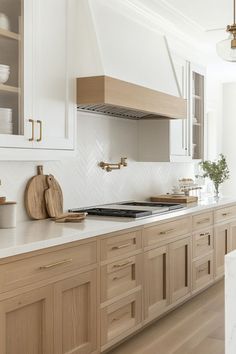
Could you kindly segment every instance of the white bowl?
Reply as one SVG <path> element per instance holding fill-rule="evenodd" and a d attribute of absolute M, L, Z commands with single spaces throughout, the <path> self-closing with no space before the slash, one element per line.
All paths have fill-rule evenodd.
<path fill-rule="evenodd" d="M 6 70 L 10 71 L 10 66 L 8 65 L 0 64 L 0 70 Z"/>
<path fill-rule="evenodd" d="M 8 17 L 3 13 L 0 13 L 0 28 L 4 29 L 5 30 L 10 30 L 10 25 Z"/>
<path fill-rule="evenodd" d="M 0 69 L 0 84 L 3 84 L 7 82 L 9 78 L 10 74 L 10 72 L 8 71 L 1 71 Z"/>

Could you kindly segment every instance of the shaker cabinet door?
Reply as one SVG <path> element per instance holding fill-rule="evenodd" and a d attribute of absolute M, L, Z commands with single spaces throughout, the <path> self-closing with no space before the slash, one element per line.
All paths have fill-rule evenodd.
<path fill-rule="evenodd" d="M 53 346 L 53 286 L 47 286 L 11 298 L 0 302 L 0 354 L 50 354 L 54 353 Z"/>
<path fill-rule="evenodd" d="M 189 130 L 189 117 L 187 114 L 187 119 L 181 120 L 174 120 L 170 122 L 170 154 L 174 156 L 188 156 Z M 189 62 L 185 59 L 173 54 L 172 57 L 176 78 L 178 84 L 178 88 L 181 96 L 187 100 L 189 100 L 188 82 L 189 74 Z"/>
<path fill-rule="evenodd" d="M 149 251 L 144 254 L 144 297 L 145 319 L 151 320 L 158 316 L 165 311 L 169 303 L 169 257 L 168 246 L 165 246 L 155 249 Z"/>
<path fill-rule="evenodd" d="M 189 237 L 170 244 L 170 286 L 171 302 L 173 303 L 186 296 L 190 295 L 191 289 L 191 237 Z"/>
<path fill-rule="evenodd" d="M 230 253 L 230 229 L 229 224 L 224 224 L 226 225 L 221 225 L 216 227 L 215 230 L 215 275 L 216 277 L 220 277 L 224 275 L 224 270 L 225 256 L 229 251 Z"/>
<path fill-rule="evenodd" d="M 97 303 L 96 280 L 96 270 L 92 270 L 63 280 L 55 284 L 54 297 L 54 334 L 55 354 L 87 354 L 95 352 L 97 348 L 97 335 L 96 331 L 97 325 Z"/>
<path fill-rule="evenodd" d="M 33 116 L 35 120 L 35 133 L 34 148 L 59 149 L 73 149 L 73 144 L 74 126 L 76 109 L 74 94 L 74 79 L 71 74 L 72 72 L 72 64 L 71 59 L 72 55 L 73 29 L 73 22 L 71 14 L 74 0 L 35 0 L 35 6 L 34 42 L 35 55 L 34 59 Z"/>

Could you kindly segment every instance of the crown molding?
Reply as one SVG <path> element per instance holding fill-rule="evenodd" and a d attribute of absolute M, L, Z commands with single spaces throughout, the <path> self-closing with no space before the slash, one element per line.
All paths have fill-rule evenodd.
<path fill-rule="evenodd" d="M 176 19 L 176 21 L 180 22 L 191 28 L 194 28 L 195 30 L 196 31 L 205 32 L 206 30 L 203 26 L 199 25 L 196 21 L 192 20 L 176 7 L 170 4 L 165 0 L 158 0 L 159 6 L 165 11 L 167 16 L 171 16 Z"/>

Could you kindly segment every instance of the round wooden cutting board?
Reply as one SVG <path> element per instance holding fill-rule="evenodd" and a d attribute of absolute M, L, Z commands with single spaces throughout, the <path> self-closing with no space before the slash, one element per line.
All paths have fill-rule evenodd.
<path fill-rule="evenodd" d="M 30 218 L 38 220 L 49 218 L 46 208 L 44 195 L 45 191 L 48 187 L 47 182 L 47 176 L 43 174 L 43 166 L 37 166 L 37 175 L 31 178 L 27 184 L 25 192 L 25 206 L 28 214 Z"/>
<path fill-rule="evenodd" d="M 25 192 L 25 206 L 28 214 L 31 219 L 38 220 L 46 219 L 52 216 L 47 212 L 47 207 L 45 199 L 45 192 L 49 189 L 48 180 L 48 175 L 43 175 L 43 166 L 37 166 L 37 175 L 31 178 L 27 184 Z M 53 187 L 61 191 L 61 189 L 57 181 L 53 177 Z M 61 198 L 59 202 L 62 209 L 63 207 L 62 191 L 60 195 Z"/>

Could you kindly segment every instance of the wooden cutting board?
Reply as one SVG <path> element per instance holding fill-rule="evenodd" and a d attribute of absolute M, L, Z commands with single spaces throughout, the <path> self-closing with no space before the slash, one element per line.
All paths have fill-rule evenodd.
<path fill-rule="evenodd" d="M 40 220 L 45 219 L 49 217 L 46 207 L 46 205 L 44 195 L 45 191 L 48 187 L 47 182 L 47 176 L 43 174 L 43 166 L 37 166 L 37 175 L 31 178 L 27 184 L 24 197 L 25 201 L 25 206 L 28 214 L 31 219 Z"/>
<path fill-rule="evenodd" d="M 45 198 L 46 208 L 49 216 L 53 218 L 60 216 L 63 212 L 63 196 L 61 188 L 59 184 L 56 180 L 53 175 L 48 175 L 47 178 L 47 183 L 48 187 L 45 191 Z"/>
<path fill-rule="evenodd" d="M 198 201 L 198 197 L 194 196 L 176 195 L 166 194 L 168 195 L 161 195 L 154 197 L 152 197 L 150 198 L 152 202 L 165 202 L 172 203 L 170 202 L 179 203 L 191 203 L 196 202 Z"/>

